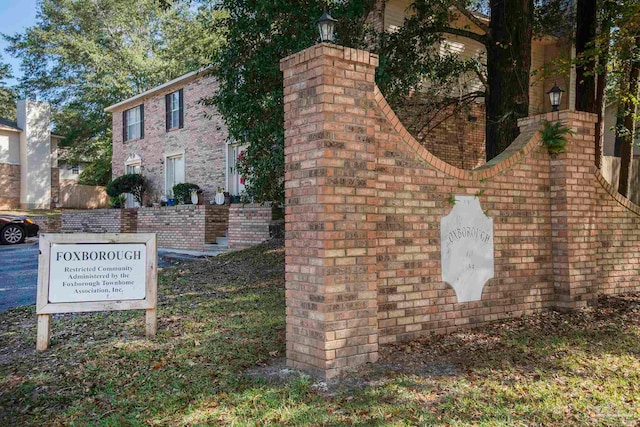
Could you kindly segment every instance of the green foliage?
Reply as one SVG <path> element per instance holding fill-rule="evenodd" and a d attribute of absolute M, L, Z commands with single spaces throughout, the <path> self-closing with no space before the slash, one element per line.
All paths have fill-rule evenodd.
<path fill-rule="evenodd" d="M 109 198 L 110 202 L 110 206 L 113 208 L 122 208 L 125 206 L 126 196 L 122 194 L 120 195 L 115 197 L 111 196 Z"/>
<path fill-rule="evenodd" d="M 5 80 L 12 77 L 11 66 L 2 62 L 2 57 L 0 54 L 0 118 L 3 118 L 15 121 L 16 117 L 16 107 L 15 102 L 16 94 L 14 90 L 6 86 Z"/>
<path fill-rule="evenodd" d="M 101 141 L 93 144 L 94 152 L 92 157 L 93 161 L 84 167 L 79 177 L 79 183 L 86 185 L 96 185 L 103 186 L 107 184 L 111 178 L 112 174 L 111 163 L 112 145 L 106 141 Z M 84 147 L 80 146 L 72 146 L 67 152 L 68 156 L 72 159 L 72 163 L 80 163 L 86 161 L 83 159 L 90 158 Z"/>
<path fill-rule="evenodd" d="M 156 0 L 126 1 L 122 0 L 79 1 L 71 0 L 42 0 L 38 5 L 38 22 L 20 34 L 5 36 L 9 46 L 7 50 L 21 59 L 23 75 L 18 88 L 26 95 L 50 102 L 54 108 L 53 119 L 56 133 L 65 136 L 62 145 L 74 148 L 78 156 L 95 164 L 85 176 L 87 182 L 100 183 L 107 174 L 105 167 L 107 155 L 105 147 L 111 143 L 111 117 L 102 110 L 108 106 L 205 65 L 209 56 L 222 41 L 220 26 L 213 23 L 220 12 L 213 11 L 212 1 L 177 0 L 163 3 Z"/>
<path fill-rule="evenodd" d="M 542 123 L 543 127 L 540 131 L 542 141 L 550 154 L 553 155 L 564 152 L 566 151 L 567 135 L 573 135 L 574 133 L 570 128 L 559 121 L 555 122 L 550 122 L 545 119 Z"/>
<path fill-rule="evenodd" d="M 106 187 L 107 194 L 111 197 L 117 197 L 123 194 L 132 194 L 139 205 L 142 207 L 145 190 L 146 192 L 147 184 L 146 179 L 140 174 L 125 174 L 109 182 Z"/>
<path fill-rule="evenodd" d="M 198 190 L 201 188 L 197 184 L 189 183 L 180 183 L 173 186 L 172 190 L 177 204 L 191 204 L 191 190 Z"/>

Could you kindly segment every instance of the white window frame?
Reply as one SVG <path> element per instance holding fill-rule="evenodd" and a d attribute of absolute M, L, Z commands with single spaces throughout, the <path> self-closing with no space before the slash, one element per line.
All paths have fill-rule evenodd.
<path fill-rule="evenodd" d="M 124 165 L 125 169 L 125 174 L 132 173 L 138 173 L 142 173 L 141 157 L 137 155 L 132 155 L 126 160 Z M 125 207 L 128 208 L 138 208 L 141 206 L 137 202 L 132 194 L 126 194 Z M 129 172 L 129 168 L 133 168 L 134 170 L 133 172 Z M 135 167 L 136 168 L 140 169 L 136 172 Z"/>
<path fill-rule="evenodd" d="M 142 113 L 142 105 L 135 106 L 137 107 L 126 110 L 125 115 L 126 113 L 126 141 L 141 139 L 142 135 L 142 128 L 143 124 Z M 133 126 L 137 126 L 137 134 L 135 138 L 131 137 L 132 133 L 131 130 Z M 132 116 L 134 111 L 137 111 L 137 121 L 132 121 Z"/>
<path fill-rule="evenodd" d="M 169 186 L 168 178 L 169 178 L 168 170 L 170 161 L 170 159 L 182 158 L 183 178 L 182 183 L 186 182 L 186 160 L 185 151 L 184 150 L 176 152 L 165 153 L 164 158 L 164 184 L 165 190 L 164 194 L 173 197 L 173 193 L 172 186 L 180 182 L 176 182 L 171 186 Z M 175 177 L 175 170 L 174 175 Z"/>
<path fill-rule="evenodd" d="M 170 124 L 169 129 L 175 129 L 179 128 L 180 124 L 180 92 L 179 90 L 170 94 Z"/>

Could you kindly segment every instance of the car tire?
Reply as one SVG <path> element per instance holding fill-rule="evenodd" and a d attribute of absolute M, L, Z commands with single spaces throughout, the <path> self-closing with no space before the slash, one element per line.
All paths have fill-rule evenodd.
<path fill-rule="evenodd" d="M 23 228 L 17 225 L 13 224 L 9 224 L 2 229 L 0 233 L 0 243 L 5 244 L 16 244 L 24 242 L 26 234 Z"/>

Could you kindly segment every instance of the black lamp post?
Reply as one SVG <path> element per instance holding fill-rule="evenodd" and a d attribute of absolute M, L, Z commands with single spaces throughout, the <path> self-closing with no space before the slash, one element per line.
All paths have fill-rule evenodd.
<path fill-rule="evenodd" d="M 323 42 L 334 43 L 334 27 L 337 20 L 333 18 L 325 11 L 319 19 L 318 18 L 317 24 L 320 35 L 320 41 Z"/>
<path fill-rule="evenodd" d="M 562 97 L 562 95 L 565 91 L 558 87 L 557 82 L 555 82 L 554 85 L 547 94 L 549 95 L 550 100 L 552 107 L 552 111 L 554 112 L 559 111 L 559 107 L 561 103 Z"/>

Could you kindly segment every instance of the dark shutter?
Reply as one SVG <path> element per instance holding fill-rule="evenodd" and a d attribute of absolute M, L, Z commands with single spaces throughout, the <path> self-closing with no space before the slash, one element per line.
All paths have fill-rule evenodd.
<path fill-rule="evenodd" d="M 144 104 L 143 104 L 141 105 L 140 106 L 140 120 L 141 118 L 140 127 L 140 138 L 143 139 L 144 137 Z"/>
<path fill-rule="evenodd" d="M 126 110 L 122 112 L 123 117 L 122 120 L 123 124 L 122 131 L 123 138 L 123 142 L 126 142 L 127 140 L 127 110 Z"/>
<path fill-rule="evenodd" d="M 184 110 L 183 93 L 183 89 L 180 89 L 179 92 L 179 128 L 183 128 L 184 126 Z"/>
<path fill-rule="evenodd" d="M 165 114 L 166 128 L 167 133 L 171 128 L 171 94 L 166 94 L 165 97 L 165 104 L 166 112 Z"/>

